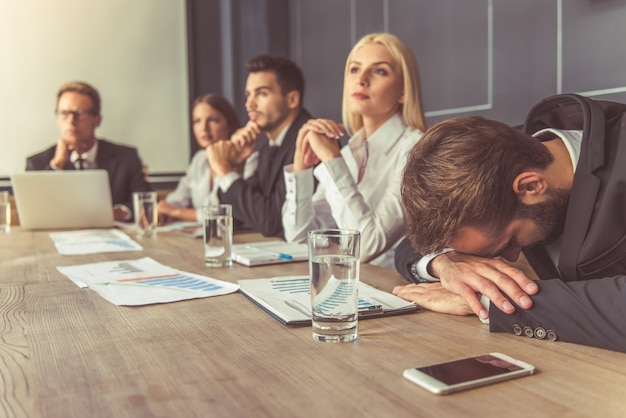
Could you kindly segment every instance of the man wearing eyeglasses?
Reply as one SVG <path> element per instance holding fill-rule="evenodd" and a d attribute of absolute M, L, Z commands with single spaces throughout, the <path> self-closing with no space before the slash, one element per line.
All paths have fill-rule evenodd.
<path fill-rule="evenodd" d="M 85 82 L 72 82 L 62 85 L 57 94 L 56 116 L 60 134 L 57 144 L 26 159 L 26 170 L 66 170 L 103 169 L 108 171 L 113 204 L 114 216 L 115 221 L 126 221 L 132 219 L 132 192 L 152 190 L 143 173 L 143 165 L 136 149 L 131 147 L 96 138 L 95 131 L 102 121 L 99 93 L 95 88 Z"/>

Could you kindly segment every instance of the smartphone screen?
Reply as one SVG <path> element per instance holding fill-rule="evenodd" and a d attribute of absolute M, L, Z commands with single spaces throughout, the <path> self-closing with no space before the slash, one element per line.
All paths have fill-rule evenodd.
<path fill-rule="evenodd" d="M 473 357 L 406 370 L 404 374 L 406 378 L 435 393 L 445 394 L 480 386 L 530 374 L 535 370 L 533 366 L 500 353 L 492 353 Z"/>
<path fill-rule="evenodd" d="M 515 365 L 493 355 L 489 354 L 480 356 L 462 359 L 449 362 L 418 368 L 418 370 L 448 385 L 452 385 L 460 383 L 504 374 L 511 371 L 522 370 L 522 367 Z"/>

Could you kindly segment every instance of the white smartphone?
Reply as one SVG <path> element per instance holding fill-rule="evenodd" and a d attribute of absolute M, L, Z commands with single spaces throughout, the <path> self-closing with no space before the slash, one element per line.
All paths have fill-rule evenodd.
<path fill-rule="evenodd" d="M 466 358 L 453 361 L 405 370 L 403 374 L 405 378 L 436 394 L 443 395 L 507 380 L 535 373 L 535 367 L 529 364 L 500 353 L 491 353 L 489 354 Z"/>

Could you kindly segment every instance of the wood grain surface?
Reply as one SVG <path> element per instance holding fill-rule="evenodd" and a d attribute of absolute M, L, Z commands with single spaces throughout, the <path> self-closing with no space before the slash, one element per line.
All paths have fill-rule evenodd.
<path fill-rule="evenodd" d="M 149 257 L 172 267 L 228 281 L 308 273 L 307 262 L 251 268 L 240 266 L 211 269 L 204 266 L 201 240 L 161 232 L 156 238 L 138 240 L 144 251 L 77 256 L 60 256 L 46 232 L 25 231 L 18 227 L 0 237 L 0 417 L 371 417 L 488 417 L 492 416 L 535 417 L 626 417 L 626 358 L 624 354 L 560 342 L 551 342 L 491 332 L 474 317 L 459 317 L 428 312 L 360 321 L 357 342 L 341 344 L 320 343 L 312 339 L 310 327 L 288 328 L 279 323 L 239 293 L 174 303 L 135 307 L 115 306 L 88 289 L 81 289 L 56 270 L 57 266 Z M 402 378 L 403 369 L 496 351 L 533 363 L 540 372 L 532 376 L 448 396 L 435 396 Z M 362 264 L 361 280 L 387 291 L 405 282 L 396 272 Z M 235 235 L 236 243 L 260 239 L 255 234 Z"/>

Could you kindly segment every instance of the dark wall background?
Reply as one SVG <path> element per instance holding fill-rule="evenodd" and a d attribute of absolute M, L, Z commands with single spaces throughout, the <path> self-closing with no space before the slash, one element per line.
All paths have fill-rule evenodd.
<path fill-rule="evenodd" d="M 527 111 L 537 101 L 552 94 L 572 92 L 608 100 L 626 102 L 626 2 L 619 0 L 279 0 L 188 0 L 191 68 L 191 98 L 207 91 L 221 92 L 234 102 L 243 122 L 246 118 L 244 108 L 245 62 L 256 54 L 269 53 L 287 56 L 301 66 L 306 78 L 305 106 L 316 116 L 340 120 L 343 71 L 346 56 L 353 44 L 364 34 L 376 31 L 388 31 L 401 37 L 415 52 L 420 70 L 424 106 L 429 123 L 454 116 L 478 114 L 516 125 L 522 122 Z"/>

